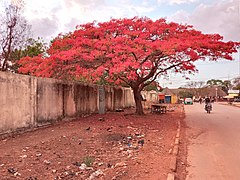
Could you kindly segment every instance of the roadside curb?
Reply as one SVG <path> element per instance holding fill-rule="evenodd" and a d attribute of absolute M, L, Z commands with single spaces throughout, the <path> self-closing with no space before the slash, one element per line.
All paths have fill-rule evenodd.
<path fill-rule="evenodd" d="M 177 168 L 177 157 L 179 150 L 180 136 L 181 124 L 179 120 L 178 122 L 178 126 L 177 131 L 174 142 L 173 146 L 174 147 L 169 150 L 169 153 L 173 155 L 173 156 L 170 161 L 170 168 L 171 172 L 167 174 L 167 180 L 173 180 L 175 179 L 175 175 Z M 183 109 L 184 111 L 184 108 Z"/>
<path fill-rule="evenodd" d="M 236 104 L 222 103 L 221 102 L 217 104 L 223 105 L 232 106 L 240 108 L 240 104 Z"/>

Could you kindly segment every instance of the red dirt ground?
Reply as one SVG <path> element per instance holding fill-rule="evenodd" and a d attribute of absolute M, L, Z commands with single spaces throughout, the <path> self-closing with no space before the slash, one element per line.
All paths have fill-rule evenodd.
<path fill-rule="evenodd" d="M 82 179 L 127 180 L 166 180 L 168 172 L 171 172 L 170 168 L 170 160 L 173 155 L 169 154 L 169 150 L 172 148 L 179 120 L 183 122 L 184 114 L 181 106 L 175 109 L 175 111 L 164 114 L 153 114 L 148 111 L 144 116 L 133 115 L 134 109 L 128 109 L 123 112 L 110 112 L 104 115 L 93 115 L 77 119 L 73 121 L 66 121 L 62 122 L 30 132 L 25 133 L 6 138 L 0 141 L 0 180 L 22 179 L 27 180 L 41 180 L 66 179 L 77 180 Z M 184 149 L 184 141 L 181 141 L 179 163 L 178 164 L 177 179 L 185 179 L 185 159 L 186 151 Z M 184 133 L 180 136 L 184 139 Z"/>

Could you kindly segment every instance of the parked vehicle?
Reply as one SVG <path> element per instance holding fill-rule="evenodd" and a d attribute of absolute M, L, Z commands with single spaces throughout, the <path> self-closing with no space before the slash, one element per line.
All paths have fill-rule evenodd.
<path fill-rule="evenodd" d="M 240 102 L 240 97 L 235 97 L 233 101 L 236 102 Z"/>
<path fill-rule="evenodd" d="M 193 102 L 192 98 L 185 98 L 184 100 L 184 104 L 187 105 L 187 104 L 192 105 L 193 103 Z"/>

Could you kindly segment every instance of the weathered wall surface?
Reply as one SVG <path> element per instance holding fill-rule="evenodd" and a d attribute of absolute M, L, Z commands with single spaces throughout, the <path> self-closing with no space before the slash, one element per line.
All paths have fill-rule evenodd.
<path fill-rule="evenodd" d="M 145 109 L 147 109 L 151 108 L 151 105 L 154 104 L 158 103 L 159 99 L 158 98 L 158 93 L 154 91 L 143 91 L 142 94 L 143 98 L 147 101 L 143 101 L 143 105 Z"/>
<path fill-rule="evenodd" d="M 28 76 L 16 75 L 10 73 L 6 73 L 0 72 L 0 132 L 6 132 L 14 130 L 18 128 L 28 127 L 34 125 L 34 108 L 36 103 L 35 99 L 36 91 L 36 78 Z"/>
<path fill-rule="evenodd" d="M 44 124 L 50 121 L 51 120 L 56 120 L 62 118 L 64 114 L 63 113 L 63 106 L 64 108 L 63 101 L 63 86 L 60 81 L 58 81 L 54 79 L 42 78 L 38 78 L 37 85 L 37 91 L 36 96 L 37 102 L 36 107 L 37 109 L 36 114 L 36 118 L 37 124 Z"/>
<path fill-rule="evenodd" d="M 76 110 L 75 114 L 76 113 L 79 114 L 83 114 L 94 113 L 98 112 L 98 86 L 94 85 L 74 84 L 74 99 Z"/>
<path fill-rule="evenodd" d="M 39 78 L 30 76 L 8 73 L 4 72 L 0 72 L 0 134 L 17 130 L 19 128 L 26 128 L 39 126 L 50 123 L 68 117 L 76 117 L 82 114 L 97 113 L 114 110 L 118 108 L 123 108 L 130 107 L 135 105 L 132 92 L 130 88 L 100 86 L 76 83 L 66 83 L 58 80 L 47 78 Z M 98 93 L 101 88 L 102 90 L 102 94 Z"/>

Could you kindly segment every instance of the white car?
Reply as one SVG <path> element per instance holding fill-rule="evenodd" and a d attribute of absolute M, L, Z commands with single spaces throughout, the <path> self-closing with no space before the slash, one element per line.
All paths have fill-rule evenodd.
<path fill-rule="evenodd" d="M 193 103 L 193 102 L 192 98 L 185 98 L 184 100 L 184 104 L 187 105 L 188 104 L 192 105 Z"/>

